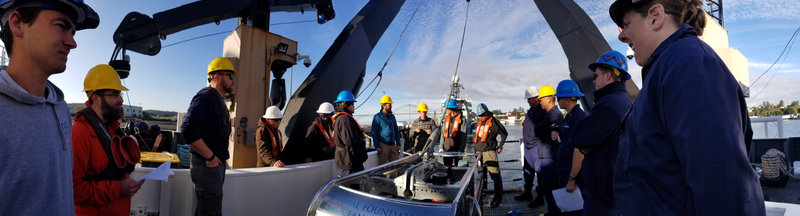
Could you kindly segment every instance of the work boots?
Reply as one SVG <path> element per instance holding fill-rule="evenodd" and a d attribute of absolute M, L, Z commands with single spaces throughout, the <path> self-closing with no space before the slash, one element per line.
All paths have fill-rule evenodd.
<path fill-rule="evenodd" d="M 513 198 L 517 201 L 529 201 L 533 199 L 533 198 L 530 192 L 523 192 L 523 193 Z"/>
<path fill-rule="evenodd" d="M 531 208 L 537 208 L 545 204 L 545 202 L 543 196 L 539 196 L 538 193 L 536 198 L 537 199 L 535 199 L 529 203 L 528 207 Z"/>

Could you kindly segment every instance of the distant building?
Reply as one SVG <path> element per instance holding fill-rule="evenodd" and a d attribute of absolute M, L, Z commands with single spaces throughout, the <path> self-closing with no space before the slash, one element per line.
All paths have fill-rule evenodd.
<path fill-rule="evenodd" d="M 142 118 L 143 116 L 142 111 L 142 107 L 136 106 L 123 105 L 124 115 L 125 118 L 129 118 L 133 115 L 134 115 L 138 118 Z M 87 107 L 86 106 L 86 105 L 82 103 L 69 103 L 68 105 L 70 110 L 70 114 L 74 116 L 77 112 Z"/>
<path fill-rule="evenodd" d="M 506 121 L 505 119 L 505 124 L 508 125 L 512 125 L 516 124 L 517 120 L 517 115 L 515 115 L 511 114 L 513 115 L 508 115 Z"/>

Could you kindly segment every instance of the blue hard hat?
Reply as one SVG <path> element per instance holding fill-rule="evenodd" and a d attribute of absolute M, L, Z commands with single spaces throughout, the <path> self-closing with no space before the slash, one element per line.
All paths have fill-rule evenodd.
<path fill-rule="evenodd" d="M 334 103 L 345 102 L 356 102 L 356 101 L 353 95 L 350 91 L 344 90 L 338 94 L 337 98 L 334 102 Z"/>
<path fill-rule="evenodd" d="M 480 116 L 488 112 L 489 112 L 488 109 L 487 105 L 483 104 L 485 103 L 480 103 L 477 108 L 476 114 L 479 116 Z"/>
<path fill-rule="evenodd" d="M 451 98 L 451 99 L 448 100 L 447 104 L 445 104 L 446 108 L 449 109 L 458 109 L 459 107 L 456 101 L 456 100 Z"/>
<path fill-rule="evenodd" d="M 555 96 L 558 97 L 580 97 L 584 96 L 584 94 L 580 92 L 578 85 L 573 81 L 568 79 L 560 82 L 559 83 L 557 87 Z"/>
<path fill-rule="evenodd" d="M 604 53 L 599 57 L 597 61 L 588 65 L 590 70 L 595 71 L 596 67 L 601 64 L 613 67 L 618 69 L 625 75 L 620 75 L 621 79 L 622 77 L 624 81 L 632 78 L 628 72 L 627 59 L 622 53 L 612 50 Z"/>

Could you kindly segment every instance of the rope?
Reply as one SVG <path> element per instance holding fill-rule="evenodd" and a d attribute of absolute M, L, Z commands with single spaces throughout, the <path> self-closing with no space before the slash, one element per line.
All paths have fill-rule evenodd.
<path fill-rule="evenodd" d="M 125 95 L 127 98 L 127 100 L 130 112 L 131 112 L 131 122 L 134 122 L 134 120 L 136 116 L 134 111 L 132 107 L 132 101 L 130 99 L 130 94 L 125 94 Z M 122 79 L 123 84 L 126 85 L 127 85 L 124 79 Z M 134 126 L 135 128 L 135 125 Z"/>
<path fill-rule="evenodd" d="M 789 176 L 800 180 L 800 177 L 792 175 L 789 171 L 785 159 L 785 154 L 778 150 L 773 148 L 768 150 L 765 154 L 761 156 L 761 162 L 762 171 L 761 176 L 766 179 L 773 180 L 779 180 L 783 176 Z"/>
<path fill-rule="evenodd" d="M 230 32 L 230 30 L 226 30 L 226 31 L 219 32 L 205 35 L 200 36 L 184 40 L 176 42 L 171 44 L 163 45 L 162 48 L 164 48 L 175 45 L 190 41 L 203 38 L 221 34 Z"/>
<path fill-rule="evenodd" d="M 362 89 L 367 89 L 374 81 L 376 78 L 380 78 L 373 89 L 370 93 L 365 100 L 363 100 L 361 104 L 354 109 L 357 110 L 367 102 L 379 85 L 382 79 L 382 73 L 388 64 L 389 60 L 390 60 L 403 37 L 404 34 L 422 4 L 422 0 L 420 0 L 418 5 L 413 12 L 411 17 L 405 26 L 400 35 L 395 45 L 384 63 L 382 67 L 373 79 Z M 360 94 L 355 98 L 357 99 L 362 94 Z"/>
<path fill-rule="evenodd" d="M 763 72 L 762 73 L 757 79 L 750 84 L 751 89 L 753 85 L 766 73 L 778 62 L 787 50 L 790 44 L 795 38 L 800 31 L 800 27 L 797 28 L 797 29 L 787 42 L 783 50 L 779 56 L 773 63 L 770 67 Z"/>
<path fill-rule="evenodd" d="M 458 71 L 460 63 L 461 55 L 462 53 L 465 36 L 467 25 L 469 10 L 469 5 L 470 1 L 467 1 L 466 15 L 465 16 L 464 29 L 463 27 L 461 42 L 458 55 L 457 62 L 455 70 L 454 75 L 453 77 L 457 76 Z M 451 92 L 452 94 L 452 89 Z"/>

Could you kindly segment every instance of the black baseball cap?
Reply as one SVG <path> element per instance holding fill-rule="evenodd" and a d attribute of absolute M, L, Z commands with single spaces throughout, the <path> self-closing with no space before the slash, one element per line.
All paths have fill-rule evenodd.
<path fill-rule="evenodd" d="M 625 14 L 631 10 L 650 4 L 654 0 L 617 0 L 609 7 L 609 13 L 612 19 L 617 25 L 618 27 L 623 28 L 623 22 L 622 20 Z"/>

